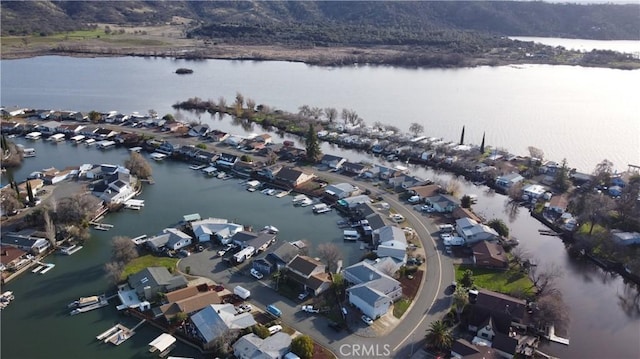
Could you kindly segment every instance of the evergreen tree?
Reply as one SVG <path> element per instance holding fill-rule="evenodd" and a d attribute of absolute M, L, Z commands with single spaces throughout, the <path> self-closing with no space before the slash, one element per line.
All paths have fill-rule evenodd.
<path fill-rule="evenodd" d="M 8 146 L 6 138 L 3 134 L 0 142 L 0 146 L 4 153 L 5 152 L 8 150 Z"/>
<path fill-rule="evenodd" d="M 483 133 L 482 141 L 481 143 L 480 150 L 481 154 L 484 154 L 485 150 L 485 133 Z"/>
<path fill-rule="evenodd" d="M 465 127 L 464 125 L 461 133 L 460 143 L 458 144 L 462 145 L 464 144 L 465 128 Z"/>
<path fill-rule="evenodd" d="M 31 181 L 27 181 L 26 183 L 27 199 L 29 203 L 35 203 L 35 199 L 30 182 Z"/>
<path fill-rule="evenodd" d="M 306 139 L 306 155 L 309 162 L 315 163 L 319 161 L 322 155 L 318 141 L 317 135 L 314 129 L 313 124 L 309 124 L 309 128 Z"/>

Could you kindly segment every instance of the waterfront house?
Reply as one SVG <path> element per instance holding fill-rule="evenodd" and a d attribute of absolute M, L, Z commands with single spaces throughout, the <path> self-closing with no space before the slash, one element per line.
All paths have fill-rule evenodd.
<path fill-rule="evenodd" d="M 473 255 L 473 262 L 475 266 L 480 267 L 503 269 L 507 269 L 509 261 L 502 246 L 500 244 L 483 240 L 483 241 L 478 242 L 472 247 Z"/>
<path fill-rule="evenodd" d="M 235 223 L 229 223 L 226 219 L 210 218 L 191 222 L 191 227 L 195 235 L 199 242 L 208 242 L 215 238 L 219 240 L 223 244 L 231 243 L 232 236 L 243 230 L 243 226 Z"/>
<path fill-rule="evenodd" d="M 18 232 L 11 232 L 2 235 L 1 242 L 3 246 L 10 246 L 15 247 L 36 255 L 44 253 L 50 246 L 50 242 L 46 238 L 46 234 L 33 230 L 25 230 Z"/>
<path fill-rule="evenodd" d="M 176 148 L 173 144 L 168 141 L 163 141 L 156 149 L 155 147 L 155 152 L 161 153 L 166 155 L 171 156 L 176 149 Z"/>
<path fill-rule="evenodd" d="M 283 167 L 282 165 L 278 164 L 272 164 L 274 165 L 266 166 L 261 168 L 257 171 L 257 175 L 271 182 L 275 181 L 276 175 Z"/>
<path fill-rule="evenodd" d="M 100 128 L 94 132 L 94 136 L 98 138 L 103 140 L 112 138 L 119 134 L 119 132 L 106 128 Z"/>
<path fill-rule="evenodd" d="M 397 192 L 403 192 L 407 190 L 412 187 L 420 186 L 424 185 L 429 182 L 425 180 L 418 177 L 405 174 L 387 179 L 387 186 Z"/>
<path fill-rule="evenodd" d="M 63 124 L 58 127 L 58 132 L 73 135 L 77 134 L 85 127 L 84 125 L 76 124 Z"/>
<path fill-rule="evenodd" d="M 25 113 L 28 109 L 15 106 L 5 107 L 4 106 L 0 108 L 0 113 L 3 117 L 6 116 L 12 116 L 10 117 L 24 115 Z"/>
<path fill-rule="evenodd" d="M 242 178 L 249 178 L 256 167 L 254 163 L 251 162 L 239 161 L 233 165 L 232 171 L 235 176 Z"/>
<path fill-rule="evenodd" d="M 345 198 L 341 199 L 336 202 L 336 208 L 346 212 L 350 213 L 356 210 L 360 205 L 365 204 L 369 204 L 372 202 L 371 198 L 367 195 L 358 195 Z"/>
<path fill-rule="evenodd" d="M 27 184 L 28 182 L 31 187 L 33 196 L 37 196 L 40 190 L 44 185 L 44 181 L 41 179 L 30 179 L 18 185 L 18 189 L 20 193 L 21 198 L 28 198 Z"/>
<path fill-rule="evenodd" d="M 484 289 L 479 289 L 476 294 L 470 294 L 470 314 L 468 328 L 470 331 L 477 332 L 481 329 L 491 320 L 493 321 L 493 328 L 502 334 L 507 334 L 514 330 L 526 330 L 530 323 L 530 317 L 526 301 L 512 297 L 508 295 L 491 291 Z"/>
<path fill-rule="evenodd" d="M 287 265 L 288 272 L 287 273 L 288 277 L 302 286 L 304 290 L 310 292 L 314 295 L 318 295 L 330 287 L 331 281 L 326 272 L 326 266 L 317 260 L 307 256 L 301 255 L 296 255 Z"/>
<path fill-rule="evenodd" d="M 280 187 L 292 189 L 302 185 L 315 178 L 315 174 L 298 168 L 288 167 L 284 167 L 275 174 L 274 183 Z"/>
<path fill-rule="evenodd" d="M 419 196 L 421 202 L 422 201 L 427 198 L 435 196 L 441 192 L 441 187 L 436 184 L 426 184 L 424 185 L 412 186 L 407 189 L 409 195 L 414 196 Z"/>
<path fill-rule="evenodd" d="M 207 135 L 209 133 L 210 129 L 208 125 L 204 124 L 205 125 L 197 125 L 193 127 L 188 131 L 188 135 L 191 137 L 203 137 Z"/>
<path fill-rule="evenodd" d="M 230 135 L 231 134 L 218 130 L 211 130 L 207 135 L 208 138 L 215 142 L 221 142 L 227 139 Z"/>
<path fill-rule="evenodd" d="M 492 241 L 498 239 L 499 235 L 495 230 L 488 226 L 477 222 L 469 218 L 463 218 L 456 220 L 456 230 L 459 236 L 465 240 L 466 245 L 471 246 L 476 243 L 482 241 Z"/>
<path fill-rule="evenodd" d="M 58 132 L 58 128 L 62 125 L 59 122 L 55 121 L 49 121 L 37 125 L 37 130 L 42 133 L 46 135 L 48 135 L 53 134 Z"/>
<path fill-rule="evenodd" d="M 194 314 L 190 317 L 190 321 L 195 329 L 197 335 L 205 349 L 211 349 L 215 347 L 220 338 L 227 338 L 232 333 L 236 333 L 257 324 L 251 313 L 246 312 L 238 314 L 233 304 L 212 304 Z"/>
<path fill-rule="evenodd" d="M 450 352 L 451 358 L 458 359 L 485 359 L 493 358 L 497 359 L 501 357 L 488 345 L 477 345 L 472 343 L 467 340 L 463 339 L 457 339 L 453 344 Z"/>
<path fill-rule="evenodd" d="M 166 248 L 167 249 L 175 251 L 186 247 L 192 244 L 192 237 L 176 228 L 165 228 L 160 234 L 149 239 L 145 242 L 149 248 L 156 252 L 160 252 Z"/>
<path fill-rule="evenodd" d="M 334 202 L 338 200 L 353 196 L 359 193 L 359 188 L 349 183 L 344 182 L 342 183 L 332 184 L 325 187 L 324 193 L 324 197 L 328 199 L 330 202 Z"/>
<path fill-rule="evenodd" d="M 321 159 L 320 162 L 321 164 L 326 166 L 330 168 L 331 169 L 340 169 L 343 163 L 347 162 L 347 158 L 339 156 L 337 156 L 329 154 L 325 154 Z"/>
<path fill-rule="evenodd" d="M 86 178 L 103 178 L 102 183 L 94 184 L 92 191 L 98 197 L 108 204 L 118 204 L 123 203 L 134 197 L 136 193 L 135 188 L 135 178 L 129 174 L 129 170 L 121 166 L 107 165 L 102 165 L 87 171 L 81 171 Z M 99 171 L 95 170 L 99 167 Z"/>
<path fill-rule="evenodd" d="M 161 315 L 169 322 L 179 313 L 183 313 L 190 315 L 212 304 L 220 304 L 221 300 L 217 292 L 210 290 L 206 284 L 201 286 L 190 286 L 170 292 L 165 295 L 166 304 L 153 309 L 157 317 Z"/>
<path fill-rule="evenodd" d="M 2 121 L 0 124 L 1 133 L 5 134 L 12 134 L 18 132 L 18 131 L 21 127 L 20 123 L 8 121 Z"/>
<path fill-rule="evenodd" d="M 172 122 L 170 123 L 166 123 L 162 126 L 165 131 L 171 132 L 173 133 L 178 131 L 179 129 L 187 127 L 185 126 L 187 125 L 181 122 Z"/>
<path fill-rule="evenodd" d="M 543 196 L 546 191 L 545 187 L 537 184 L 532 184 L 525 186 L 523 189 L 523 199 L 533 201 L 534 199 L 536 200 Z"/>
<path fill-rule="evenodd" d="M 270 274 L 286 267 L 289 262 L 297 255 L 300 254 L 300 249 L 289 242 L 281 240 L 275 243 L 271 248 L 255 257 L 252 263 L 253 268 L 265 274 Z"/>
<path fill-rule="evenodd" d="M 496 185 L 503 188 L 504 189 L 508 189 L 512 187 L 516 184 L 522 182 L 525 178 L 518 173 L 513 172 L 506 175 L 500 176 L 496 179 Z"/>
<path fill-rule="evenodd" d="M 253 333 L 246 334 L 238 339 L 233 345 L 233 353 L 236 359 L 284 359 L 286 354 L 289 353 L 292 339 L 290 335 L 281 331 L 263 339 Z"/>
<path fill-rule="evenodd" d="M 30 262 L 27 258 L 28 253 L 19 247 L 15 247 L 3 244 L 0 248 L 0 271 L 11 270 L 9 271 L 17 270 L 21 268 Z"/>
<path fill-rule="evenodd" d="M 255 248 L 256 253 L 266 250 L 268 246 L 274 242 L 276 235 L 271 233 L 265 232 L 256 233 L 244 231 L 240 231 L 235 234 L 231 237 L 232 242 L 239 246 L 243 249 L 246 248 L 251 247 Z"/>
<path fill-rule="evenodd" d="M 94 126 L 85 126 L 84 128 L 80 129 L 80 130 L 78 134 L 80 134 L 90 138 L 95 138 L 96 136 L 95 134 L 97 130 L 98 132 L 98 127 Z"/>
<path fill-rule="evenodd" d="M 450 195 L 442 194 L 436 194 L 435 196 L 429 197 L 425 199 L 425 203 L 433 208 L 434 211 L 440 213 L 451 213 L 455 208 L 459 206 L 459 201 L 454 197 Z"/>
<path fill-rule="evenodd" d="M 457 207 L 453 210 L 452 215 L 454 219 L 468 218 L 473 220 L 478 223 L 482 222 L 482 218 L 481 218 L 477 215 L 470 209 L 461 207 Z"/>
<path fill-rule="evenodd" d="M 279 159 L 285 161 L 294 162 L 302 159 L 306 157 L 306 149 L 299 148 L 291 146 L 284 146 L 278 151 Z"/>
<path fill-rule="evenodd" d="M 216 161 L 216 165 L 221 167 L 230 169 L 239 161 L 239 157 L 235 155 L 226 153 L 221 153 Z"/>
<path fill-rule="evenodd" d="M 402 297 L 402 289 L 399 282 L 385 273 L 385 268 L 378 268 L 372 265 L 370 261 L 362 261 L 346 268 L 342 272 L 345 281 L 350 285 L 347 291 L 347 295 L 349 303 L 361 310 L 363 313 L 371 318 L 378 318 L 386 314 L 389 309 L 394 302 Z"/>
<path fill-rule="evenodd" d="M 552 211 L 559 214 L 563 214 L 567 209 L 569 202 L 567 195 L 563 194 L 561 195 L 552 197 L 550 201 L 549 200 L 548 210 Z"/>
<path fill-rule="evenodd" d="M 136 293 L 141 298 L 143 298 L 149 301 L 153 301 L 158 297 L 158 293 L 166 293 L 186 287 L 188 283 L 185 277 L 179 274 L 175 275 L 171 274 L 166 267 L 148 267 L 130 275 L 127 280 L 129 285 Z"/>
<path fill-rule="evenodd" d="M 397 269 L 406 262 L 406 258 L 407 242 L 405 232 L 400 228 L 393 226 L 387 226 L 374 230 L 372 234 L 373 244 L 378 246 L 376 252 L 379 257 L 390 257 L 398 263 L 396 270 Z"/>

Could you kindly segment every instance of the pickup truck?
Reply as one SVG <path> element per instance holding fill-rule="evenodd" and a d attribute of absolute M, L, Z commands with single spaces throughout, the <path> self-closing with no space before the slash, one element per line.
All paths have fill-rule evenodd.
<path fill-rule="evenodd" d="M 318 313 L 320 312 L 319 309 L 314 308 L 312 305 L 304 305 L 301 307 L 302 311 L 309 313 Z"/>

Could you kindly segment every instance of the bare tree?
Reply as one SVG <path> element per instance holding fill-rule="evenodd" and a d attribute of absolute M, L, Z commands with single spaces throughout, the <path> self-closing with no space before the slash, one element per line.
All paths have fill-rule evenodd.
<path fill-rule="evenodd" d="M 533 317 L 539 327 L 545 327 L 548 325 L 552 324 L 557 328 L 566 328 L 569 322 L 569 310 L 567 306 L 564 302 L 560 292 L 555 292 L 553 293 L 548 293 L 542 296 L 539 296 L 535 304 L 535 309 L 533 313 Z"/>
<path fill-rule="evenodd" d="M 446 192 L 451 195 L 455 196 L 459 194 L 461 188 L 461 184 L 458 180 L 454 179 L 452 179 L 447 182 L 446 188 Z"/>
<path fill-rule="evenodd" d="M 117 262 L 107 262 L 109 263 L 105 263 L 104 268 L 105 274 L 109 283 L 114 285 L 120 282 L 120 278 L 122 274 L 123 270 L 123 267 L 121 263 Z"/>
<path fill-rule="evenodd" d="M 251 114 L 252 113 L 255 111 L 256 104 L 255 100 L 251 99 L 252 98 L 247 98 L 245 102 L 248 110 Z"/>
<path fill-rule="evenodd" d="M 56 213 L 56 219 L 58 223 L 74 225 L 81 225 L 86 221 L 92 218 L 101 205 L 101 201 L 96 197 L 88 193 L 84 193 L 60 199 L 57 206 L 58 210 Z"/>
<path fill-rule="evenodd" d="M 224 97 L 219 97 L 218 101 L 218 105 L 219 109 L 223 111 L 226 110 L 227 106 L 227 105 L 226 101 Z"/>
<path fill-rule="evenodd" d="M 20 209 L 25 206 L 18 200 L 17 195 L 14 190 L 6 190 L 2 191 L 0 196 L 1 198 L 0 205 L 2 209 L 2 213 L 5 215 L 16 213 Z"/>
<path fill-rule="evenodd" d="M 333 121 L 337 118 L 338 114 L 337 110 L 336 109 L 331 107 L 328 107 L 324 109 L 325 116 L 329 122 L 329 123 L 333 123 Z"/>
<path fill-rule="evenodd" d="M 340 251 L 336 245 L 332 243 L 323 243 L 318 246 L 317 250 L 319 255 L 323 260 L 326 264 L 328 271 L 331 272 L 336 271 L 338 262 L 342 257 Z"/>
<path fill-rule="evenodd" d="M 130 173 L 134 176 L 140 178 L 149 178 L 152 174 L 152 168 L 146 159 L 140 154 L 136 152 L 131 152 L 130 157 L 124 163 L 125 167 L 129 169 Z"/>
<path fill-rule="evenodd" d="M 613 171 L 613 163 L 605 158 L 604 160 L 597 164 L 593 172 L 594 180 L 591 182 L 595 185 L 608 185 L 611 175 Z"/>
<path fill-rule="evenodd" d="M 512 260 L 514 262 L 522 267 L 526 269 L 529 265 L 524 263 L 530 263 L 531 259 L 531 255 L 525 248 L 521 246 L 517 246 L 511 250 Z"/>
<path fill-rule="evenodd" d="M 298 108 L 298 114 L 301 116 L 306 117 L 310 117 L 311 113 L 311 110 L 309 106 L 307 105 L 303 105 Z"/>
<path fill-rule="evenodd" d="M 56 230 L 55 225 L 52 220 L 48 210 L 45 209 L 43 212 L 44 225 L 44 229 L 46 236 L 47 239 L 50 243 L 52 248 L 56 249 L 58 246 L 56 238 Z"/>
<path fill-rule="evenodd" d="M 552 294 L 559 293 L 559 290 L 556 286 L 556 281 L 563 275 L 560 268 L 557 264 L 554 263 L 548 264 L 542 267 L 536 266 L 532 266 L 529 271 L 530 278 L 533 282 L 531 288 L 536 288 L 536 297 L 543 297 Z"/>
<path fill-rule="evenodd" d="M 544 154 L 543 150 L 540 149 L 533 146 L 529 146 L 528 149 L 531 158 L 539 159 L 537 160 L 542 161 L 543 161 L 544 157 Z"/>
<path fill-rule="evenodd" d="M 364 120 L 358 115 L 356 111 L 349 109 L 344 109 L 343 108 L 341 117 L 347 125 L 358 126 L 363 124 Z"/>
<path fill-rule="evenodd" d="M 421 124 L 414 122 L 414 124 L 413 122 L 409 128 L 409 131 L 416 136 L 424 132 L 424 128 Z"/>
<path fill-rule="evenodd" d="M 130 238 L 125 236 L 114 236 L 113 239 L 113 243 L 111 259 L 113 262 L 117 262 L 125 264 L 129 262 L 134 258 L 138 257 L 138 254 L 136 246 Z"/>
<path fill-rule="evenodd" d="M 391 277 L 394 277 L 396 271 L 395 267 L 392 263 L 388 262 L 386 262 L 377 268 L 381 271 L 381 272 Z"/>
<path fill-rule="evenodd" d="M 322 108 L 316 107 L 312 107 L 310 110 L 310 115 L 313 119 L 317 120 L 322 116 L 323 112 Z"/>

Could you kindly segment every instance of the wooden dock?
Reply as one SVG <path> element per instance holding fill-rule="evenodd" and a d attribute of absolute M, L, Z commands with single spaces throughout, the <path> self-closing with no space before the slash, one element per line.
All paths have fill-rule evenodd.
<path fill-rule="evenodd" d="M 135 334 L 135 330 L 145 323 L 146 319 L 141 320 L 137 325 L 130 329 L 125 326 L 121 324 L 117 324 L 97 336 L 96 335 L 96 339 L 105 343 L 110 343 L 117 346 L 121 344 Z"/>
<path fill-rule="evenodd" d="M 47 264 L 44 269 L 37 273 L 40 274 L 44 274 L 46 273 L 55 267 L 55 264 Z"/>
<path fill-rule="evenodd" d="M 97 230 L 107 231 L 114 227 L 114 225 L 103 223 L 93 221 L 88 223 L 91 225 Z"/>

